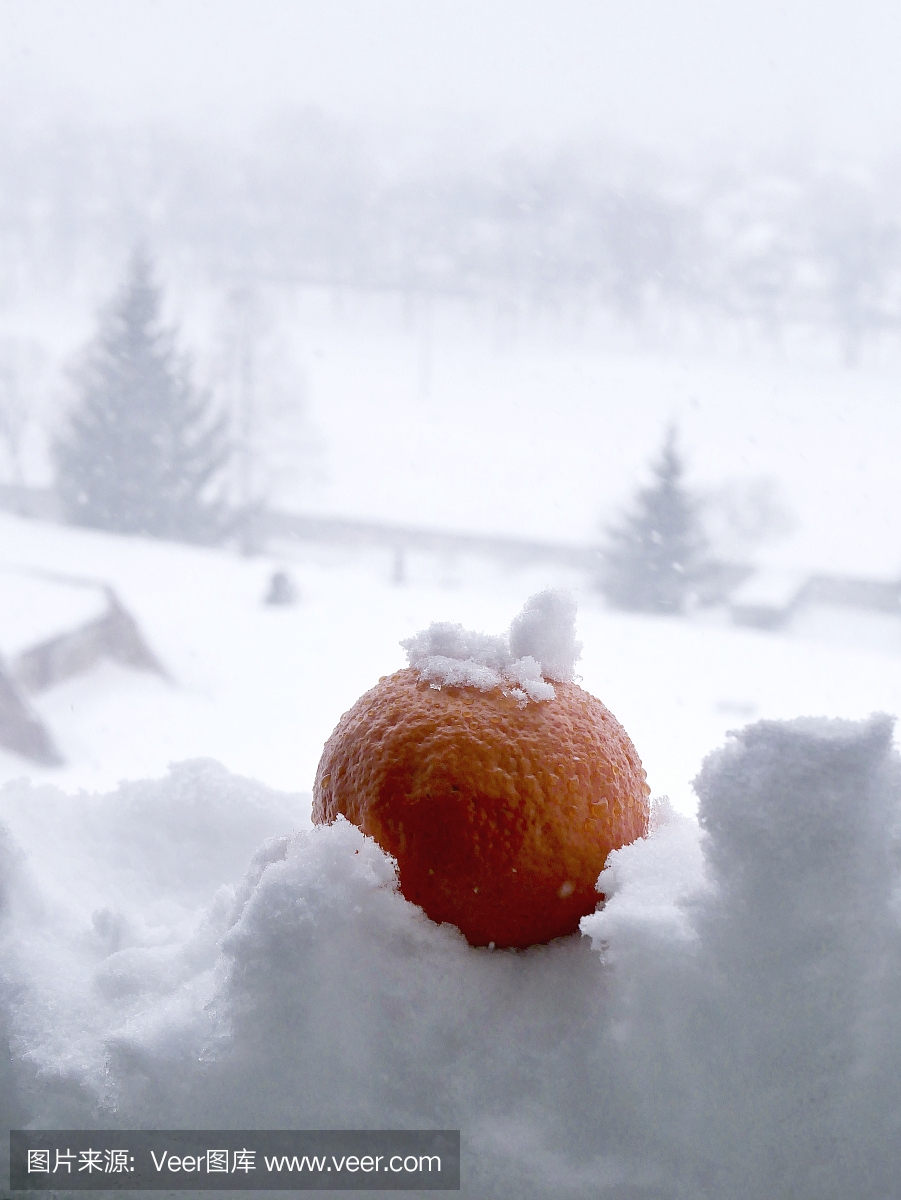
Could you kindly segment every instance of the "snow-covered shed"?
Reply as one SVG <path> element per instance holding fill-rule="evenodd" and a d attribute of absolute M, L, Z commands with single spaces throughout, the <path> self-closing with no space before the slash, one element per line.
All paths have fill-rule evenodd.
<path fill-rule="evenodd" d="M 6 567 L 0 570 L 0 746 L 47 765 L 63 761 L 50 736 L 26 698 L 91 669 L 97 663 L 106 659 L 165 676 L 166 672 L 144 638 L 137 623 L 111 587 L 102 582 Z"/>

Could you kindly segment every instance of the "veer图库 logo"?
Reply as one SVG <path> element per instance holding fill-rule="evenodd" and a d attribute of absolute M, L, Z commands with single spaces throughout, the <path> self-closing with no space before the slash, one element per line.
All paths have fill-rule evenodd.
<path fill-rule="evenodd" d="M 460 1188 L 460 1131 L 438 1130 L 162 1130 L 15 1130 L 10 1132 L 10 1187 L 12 1191 L 236 1190 L 385 1190 L 454 1191 Z"/>

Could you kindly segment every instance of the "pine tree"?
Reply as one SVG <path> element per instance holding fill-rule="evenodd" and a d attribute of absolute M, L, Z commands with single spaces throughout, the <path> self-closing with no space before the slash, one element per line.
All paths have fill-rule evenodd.
<path fill-rule="evenodd" d="M 678 451 L 676 430 L 671 427 L 666 436 L 660 457 L 654 465 L 651 485 L 638 491 L 631 511 L 617 524 L 609 528 L 607 544 L 602 552 L 600 586 L 609 601 L 617 607 L 628 610 L 661 613 L 677 613 L 683 611 L 704 558 L 705 544 L 697 505 L 683 484 L 684 465 Z"/>
<path fill-rule="evenodd" d="M 163 327 L 160 318 L 161 292 L 153 281 L 150 263 L 141 252 L 134 255 L 124 287 L 106 312 L 76 376 L 81 395 L 55 448 L 57 489 L 70 519 L 75 523 L 122 532 L 191 541 L 216 541 L 226 528 L 221 506 L 209 494 L 228 459 L 225 422 L 213 416 L 208 395 L 193 388 L 186 360 L 175 352 L 174 332 Z"/>

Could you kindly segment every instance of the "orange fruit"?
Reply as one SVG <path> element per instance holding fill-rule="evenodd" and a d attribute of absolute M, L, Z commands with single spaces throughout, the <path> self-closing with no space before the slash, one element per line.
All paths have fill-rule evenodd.
<path fill-rule="evenodd" d="M 473 946 L 524 947 L 575 932 L 581 917 L 595 910 L 599 897 L 594 885 L 611 851 L 647 834 L 649 792 L 641 762 L 626 732 L 601 702 L 573 683 L 554 682 L 556 698 L 525 704 L 499 689 L 485 692 L 469 686 L 432 687 L 411 667 L 385 677 L 344 715 L 325 746 L 314 784 L 313 821 L 331 824 L 341 813 L 397 860 L 401 892 L 435 921 L 456 924 Z"/>

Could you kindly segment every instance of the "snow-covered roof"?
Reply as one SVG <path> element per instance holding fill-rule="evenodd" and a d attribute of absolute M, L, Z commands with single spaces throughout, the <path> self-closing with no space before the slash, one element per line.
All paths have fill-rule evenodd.
<path fill-rule="evenodd" d="M 744 608 L 767 608 L 781 611 L 787 609 L 798 595 L 810 577 L 808 572 L 775 567 L 764 567 L 753 574 L 732 593 L 731 600 L 733 606 Z"/>
<path fill-rule="evenodd" d="M 0 567 L 0 656 L 9 659 L 31 647 L 83 625 L 102 616 L 108 605 L 105 589 L 99 584 L 77 582 L 8 567 Z"/>

